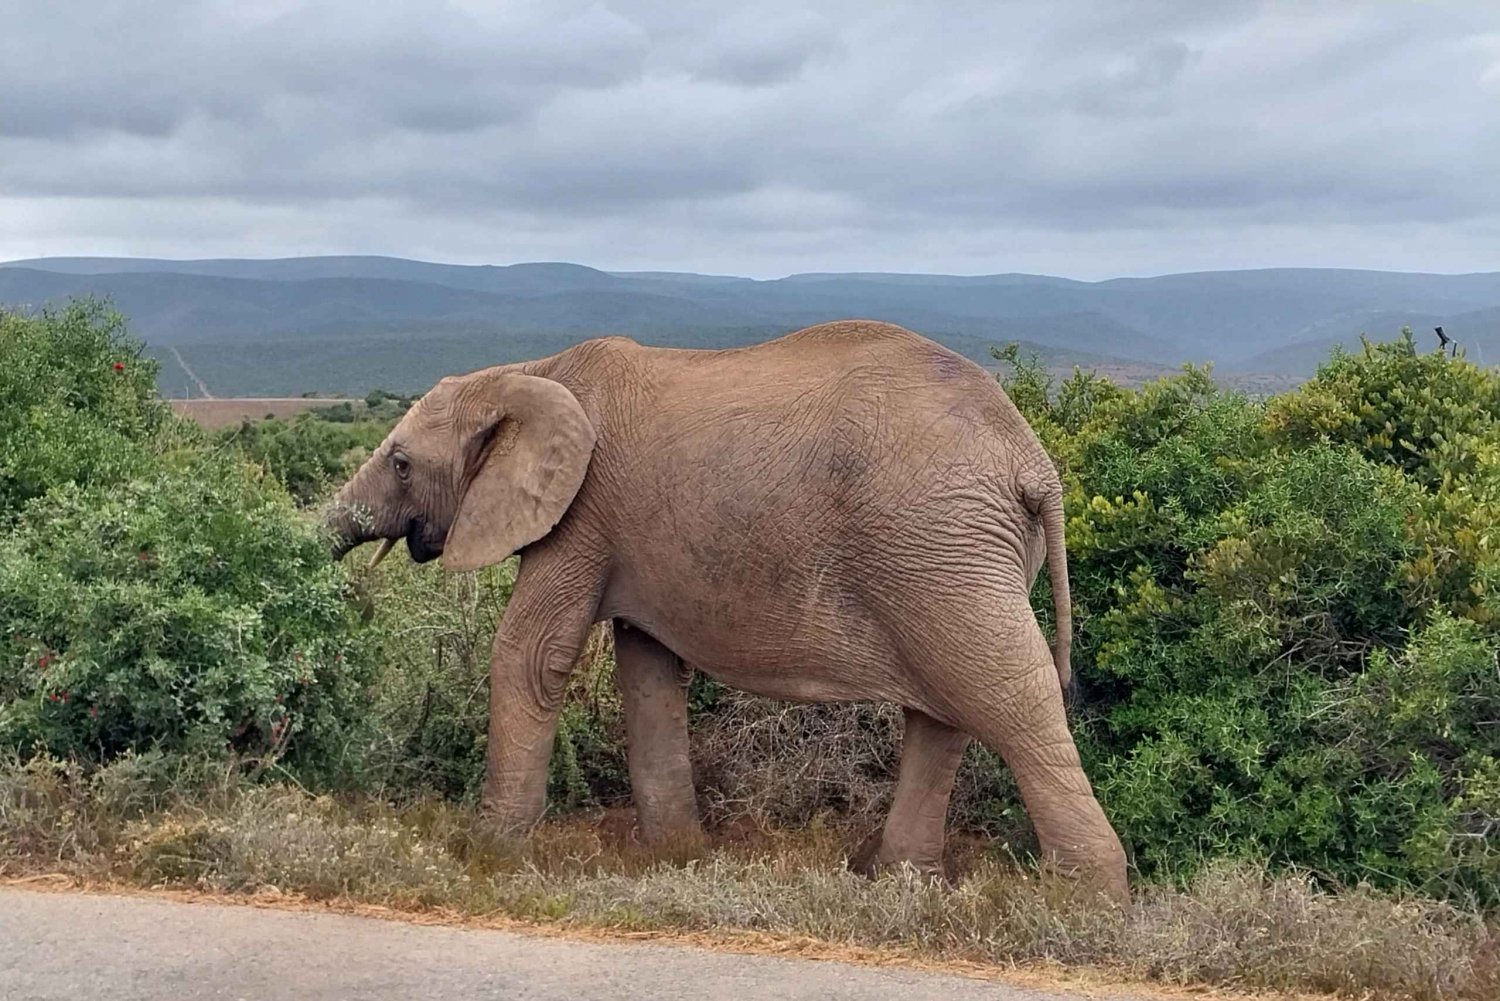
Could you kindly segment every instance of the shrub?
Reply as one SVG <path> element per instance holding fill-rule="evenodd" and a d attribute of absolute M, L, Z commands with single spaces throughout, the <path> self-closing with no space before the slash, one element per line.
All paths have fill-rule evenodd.
<path fill-rule="evenodd" d="M 1494 793 L 1500 734 L 1492 724 L 1500 694 L 1492 639 L 1484 634 L 1488 535 L 1477 523 L 1489 496 L 1498 378 L 1459 360 L 1417 355 L 1409 340 L 1334 359 L 1299 391 L 1261 404 L 1218 389 L 1201 369 L 1126 392 L 1078 375 L 1053 395 L 1034 365 L 1016 358 L 1017 400 L 1064 466 L 1080 697 L 1074 731 L 1106 809 L 1144 871 L 1187 875 L 1207 857 L 1226 854 L 1300 864 L 1343 879 L 1408 884 L 1500 902 L 1500 823 L 1495 822 Z M 1393 733 L 1386 715 L 1399 692 L 1409 692 L 1409 727 Z"/>
<path fill-rule="evenodd" d="M 107 483 L 145 467 L 154 437 L 171 423 L 170 409 L 155 395 L 156 362 L 143 354 L 141 345 L 125 337 L 123 318 L 90 299 L 30 316 L 0 309 L 0 526 L 10 521 L 27 501 L 62 483 Z"/>
<path fill-rule="evenodd" d="M 358 624 L 346 601 L 346 574 L 276 482 L 227 451 L 210 449 L 195 428 L 174 418 L 154 393 L 154 370 L 116 315 L 89 301 L 30 316 L 0 314 L 0 430 L 0 517 L 7 525 L 0 547 L 0 746 L 100 762 L 137 749 L 177 754 L 227 751 L 262 764 L 284 758 L 310 773 L 338 768 L 347 736 L 362 724 L 364 658 Z"/>
<path fill-rule="evenodd" d="M 1375 650 L 1362 673 L 1349 676 L 1327 693 L 1317 713 L 1329 771 L 1349 778 L 1341 845 L 1365 873 L 1393 874 L 1431 894 L 1468 897 L 1494 905 L 1500 885 L 1500 741 L 1494 732 L 1500 719 L 1500 671 L 1495 640 L 1474 623 L 1439 612 L 1416 631 L 1403 651 Z"/>
<path fill-rule="evenodd" d="M 1409 329 L 1404 329 L 1401 341 L 1365 345 L 1360 353 L 1337 353 L 1307 385 L 1272 402 L 1267 422 L 1279 439 L 1298 445 L 1320 441 L 1343 444 L 1376 461 L 1399 469 L 1426 494 L 1411 535 L 1423 554 L 1411 564 L 1408 577 L 1418 603 L 1438 602 L 1479 623 L 1500 623 L 1500 538 L 1490 531 L 1500 518 L 1500 374 L 1438 352 L 1418 353 Z"/>
<path fill-rule="evenodd" d="M 379 422 L 340 422 L 307 414 L 301 414 L 290 420 L 272 418 L 256 421 L 245 420 L 239 426 L 221 430 L 215 438 L 219 443 L 235 449 L 249 459 L 261 465 L 281 482 L 299 504 L 306 505 L 322 497 L 352 474 L 389 431 L 389 425 Z"/>
<path fill-rule="evenodd" d="M 450 574 L 436 564 L 418 566 L 394 557 L 360 580 L 371 613 L 369 629 L 377 670 L 370 742 L 359 754 L 365 781 L 393 796 L 408 797 L 429 793 L 470 801 L 477 799 L 483 781 L 488 715 L 489 671 L 494 635 L 515 582 L 517 559 L 470 574 Z M 623 743 L 623 723 L 613 683 L 613 654 L 607 626 L 597 628 L 575 671 L 559 721 L 557 743 L 550 761 L 549 806 L 553 811 L 616 802 L 628 793 Z"/>
<path fill-rule="evenodd" d="M 326 546 L 274 482 L 226 456 L 192 452 L 162 463 L 156 472 L 107 487 L 58 487 L 29 507 L 0 551 L 0 744 L 104 761 L 133 748 L 195 752 L 230 747 L 238 755 L 264 761 L 286 756 L 303 766 L 334 767 L 347 733 L 361 719 L 363 651 L 345 594 L 345 574 L 328 559 Z"/>

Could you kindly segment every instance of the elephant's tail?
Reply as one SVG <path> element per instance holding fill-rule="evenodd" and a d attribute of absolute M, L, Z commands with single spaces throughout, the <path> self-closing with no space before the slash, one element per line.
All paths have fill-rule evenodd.
<path fill-rule="evenodd" d="M 1053 651 L 1053 660 L 1061 687 L 1066 694 L 1071 682 L 1071 669 L 1070 658 L 1072 633 L 1070 588 L 1065 544 L 1062 490 L 1053 489 L 1047 493 L 1041 509 L 1047 561 L 1054 608 L 1056 635 Z"/>

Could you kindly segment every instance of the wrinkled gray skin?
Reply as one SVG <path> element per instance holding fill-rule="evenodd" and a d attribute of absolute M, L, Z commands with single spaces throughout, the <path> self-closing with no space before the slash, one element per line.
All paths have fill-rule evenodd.
<path fill-rule="evenodd" d="M 860 865 L 871 870 L 902 862 L 940 871 L 949 796 L 963 751 L 972 736 L 1001 755 L 1013 772 L 1047 859 L 1058 869 L 1095 878 L 1118 897 L 1126 896 L 1125 857 L 1084 773 L 1064 716 L 1070 625 L 1059 481 L 1049 457 L 1010 400 L 985 370 L 928 339 L 889 324 L 849 320 L 812 327 L 754 347 L 717 352 L 649 348 L 620 337 L 589 341 L 551 357 L 445 379 L 418 402 L 337 496 L 328 516 L 337 556 L 366 541 L 404 538 L 412 558 L 465 571 L 521 553 L 519 579 L 494 642 L 484 812 L 501 832 L 526 832 L 541 816 L 560 699 L 593 622 L 613 620 L 633 794 L 642 838 L 655 845 L 701 838 L 688 753 L 684 683 L 694 669 L 753 694 L 793 700 L 885 700 L 904 706 L 906 723 L 898 785 L 886 824 Z M 1058 600 L 1059 646 L 1050 652 L 1029 602 L 1030 586 L 1046 559 Z"/>

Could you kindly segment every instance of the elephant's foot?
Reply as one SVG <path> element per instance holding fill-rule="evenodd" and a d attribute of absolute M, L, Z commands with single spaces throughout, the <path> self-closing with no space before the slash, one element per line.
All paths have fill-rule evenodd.
<path fill-rule="evenodd" d="M 639 841 L 654 852 L 697 851 L 708 842 L 699 815 L 695 792 L 688 776 L 676 776 L 676 782 L 669 772 L 665 780 L 642 777 L 633 783 L 634 799 L 636 811 L 636 831 Z"/>
<path fill-rule="evenodd" d="M 942 845 L 903 846 L 892 844 L 887 831 L 877 830 L 863 841 L 850 856 L 847 864 L 850 871 L 867 878 L 876 878 L 882 875 L 912 871 L 925 880 L 949 881 L 944 864 Z"/>
<path fill-rule="evenodd" d="M 695 814 L 690 821 L 669 825 L 649 823 L 646 818 L 638 813 L 636 836 L 653 858 L 662 861 L 678 863 L 701 858 L 708 849 L 710 842 Z"/>
<path fill-rule="evenodd" d="M 537 824 L 520 822 L 502 811 L 485 809 L 481 807 L 478 812 L 478 821 L 477 828 L 487 841 L 495 845 L 506 845 L 519 846 L 528 841 Z"/>
<path fill-rule="evenodd" d="M 1041 867 L 1044 873 L 1064 879 L 1072 883 L 1076 891 L 1083 894 L 1100 894 L 1123 906 L 1131 903 L 1124 854 L 1117 840 L 1100 846 L 1097 852 L 1075 853 L 1048 852 L 1044 855 Z"/>
<path fill-rule="evenodd" d="M 533 779 L 523 782 L 505 782 L 487 781 L 481 795 L 478 811 L 479 826 L 489 838 L 504 841 L 525 841 L 544 817 L 546 804 L 544 772 L 539 780 Z"/>
<path fill-rule="evenodd" d="M 636 814 L 635 837 L 658 859 L 682 861 L 701 856 L 708 846 L 709 840 L 702 825 L 693 788 L 690 783 L 648 781 L 636 782 Z"/>

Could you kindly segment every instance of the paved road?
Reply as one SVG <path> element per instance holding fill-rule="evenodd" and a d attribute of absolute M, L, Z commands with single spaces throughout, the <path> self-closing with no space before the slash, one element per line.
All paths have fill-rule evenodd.
<path fill-rule="evenodd" d="M 619 1001 L 623 999 L 847 999 L 851 1001 L 895 1001 L 938 998 L 955 1001 L 1040 1001 L 1051 996 L 956 976 L 852 966 L 837 963 L 731 954 L 658 944 L 580 942 L 486 930 L 417 925 L 359 917 L 127 897 L 0 889 L 0 998 L 12 1001 L 49 999 L 129 1001 L 332 999 L 505 999 L 511 1001 Z"/>

